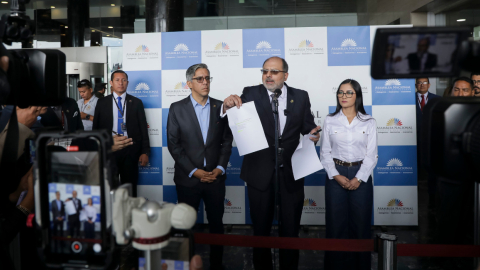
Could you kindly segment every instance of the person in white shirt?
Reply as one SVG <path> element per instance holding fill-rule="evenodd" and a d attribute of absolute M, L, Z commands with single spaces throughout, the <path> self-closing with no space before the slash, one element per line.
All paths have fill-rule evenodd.
<path fill-rule="evenodd" d="M 92 130 L 94 115 L 95 109 L 98 99 L 93 93 L 92 85 L 89 80 L 84 79 L 78 82 L 77 87 L 79 92 L 82 99 L 78 100 L 77 102 L 80 112 L 80 114 L 84 128 L 84 130 Z"/>
<path fill-rule="evenodd" d="M 84 222 L 84 226 L 85 238 L 90 239 L 94 239 L 95 237 L 95 223 L 97 215 L 97 211 L 93 204 L 92 198 L 88 198 L 88 203 L 84 208 L 86 219 Z"/>
<path fill-rule="evenodd" d="M 327 173 L 327 180 L 325 186 L 326 226 L 326 238 L 341 239 L 371 239 L 371 220 L 373 201 L 373 188 L 371 174 L 378 160 L 376 120 L 366 113 L 363 105 L 362 88 L 356 80 L 347 79 L 341 83 L 337 91 L 337 104 L 336 111 L 325 118 L 321 139 L 321 145 L 320 160 Z M 325 269 L 370 269 L 371 264 L 369 252 L 356 253 L 348 252 L 325 252 Z"/>

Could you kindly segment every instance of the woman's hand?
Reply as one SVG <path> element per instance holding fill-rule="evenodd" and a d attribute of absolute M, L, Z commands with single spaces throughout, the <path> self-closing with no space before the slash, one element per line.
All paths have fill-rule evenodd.
<path fill-rule="evenodd" d="M 338 175 L 334 176 L 334 178 L 340 186 L 345 189 L 349 189 L 352 183 L 351 183 L 347 177 L 341 175 Z"/>
<path fill-rule="evenodd" d="M 358 189 L 358 188 L 360 185 L 361 184 L 356 177 L 352 179 L 348 182 L 350 182 L 350 186 L 349 190 L 354 190 Z"/>

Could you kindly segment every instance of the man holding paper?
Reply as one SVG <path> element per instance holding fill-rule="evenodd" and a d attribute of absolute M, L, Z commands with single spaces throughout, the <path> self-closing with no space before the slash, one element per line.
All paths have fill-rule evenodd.
<path fill-rule="evenodd" d="M 198 210 L 201 198 L 203 199 L 208 220 L 210 233 L 223 234 L 223 226 L 224 202 L 226 189 L 225 185 L 226 171 L 231 152 L 233 138 L 226 119 L 221 119 L 219 115 L 222 102 L 209 97 L 211 78 L 207 65 L 203 64 L 196 64 L 187 69 L 186 74 L 187 84 L 191 90 L 191 95 L 184 99 L 174 103 L 170 106 L 167 125 L 168 150 L 175 161 L 175 168 L 174 179 L 179 203 L 186 203 Z M 222 269 L 223 246 L 211 246 L 210 253 L 210 269 Z"/>
<path fill-rule="evenodd" d="M 255 236 L 269 236 L 274 215 L 275 145 L 275 126 L 272 108 L 272 98 L 276 89 L 281 89 L 281 94 L 278 98 L 279 124 L 279 134 L 281 134 L 279 165 L 280 218 L 281 226 L 279 234 L 283 237 L 298 237 L 304 198 L 304 179 L 294 180 L 292 169 L 291 158 L 298 145 L 301 134 L 315 133 L 321 127 L 316 127 L 310 107 L 308 92 L 293 88 L 284 83 L 288 77 L 288 64 L 284 59 L 277 57 L 271 57 L 265 61 L 261 70 L 263 85 L 244 88 L 241 97 L 232 94 L 223 101 L 222 117 L 230 109 L 236 106 L 238 108 L 244 103 L 253 101 L 261 121 L 269 147 L 265 149 L 245 155 L 243 162 L 240 176 L 247 184 L 248 194 L 251 207 L 251 216 Z M 273 269 L 270 249 L 260 248 L 254 248 L 253 257 L 255 269 Z M 298 269 L 299 250 L 280 250 L 280 269 Z M 320 135 L 316 135 L 310 139 L 316 143 Z"/>
<path fill-rule="evenodd" d="M 73 190 L 72 193 L 72 197 L 69 198 L 65 201 L 67 209 L 68 218 L 69 236 L 74 237 L 79 237 L 80 235 L 80 212 L 83 208 L 81 200 L 77 198 L 77 191 Z M 73 204 L 74 209 L 68 210 L 71 208 L 69 204 Z"/>

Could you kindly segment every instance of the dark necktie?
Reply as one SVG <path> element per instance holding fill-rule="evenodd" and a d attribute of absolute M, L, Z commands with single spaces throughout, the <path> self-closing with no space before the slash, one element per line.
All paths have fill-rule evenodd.
<path fill-rule="evenodd" d="M 272 99 L 271 98 L 271 102 L 272 112 L 276 111 L 275 110 L 275 106 L 274 99 L 275 93 L 273 93 L 270 95 Z M 281 135 L 280 130 L 280 126 L 279 115 L 277 118 L 277 123 L 279 137 Z M 274 118 L 275 120 L 275 116 L 274 114 Z M 278 103 L 278 98 L 277 101 Z"/>
<path fill-rule="evenodd" d="M 118 117 L 117 128 L 117 132 L 118 134 L 122 134 L 124 133 L 122 129 L 123 119 L 123 109 L 121 101 L 122 98 L 119 96 L 118 98 L 117 96 L 118 104 Z"/>
<path fill-rule="evenodd" d="M 423 113 L 423 109 L 425 105 L 425 99 L 423 93 L 421 96 L 421 99 L 420 106 Z"/>

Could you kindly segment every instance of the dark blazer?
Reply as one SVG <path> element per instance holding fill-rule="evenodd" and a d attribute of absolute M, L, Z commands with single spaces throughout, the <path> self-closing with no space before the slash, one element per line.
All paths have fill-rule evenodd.
<path fill-rule="evenodd" d="M 69 132 L 74 132 L 78 130 L 84 130 L 84 128 L 77 102 L 71 98 L 66 98 L 64 102 L 61 106 L 67 121 L 67 127 Z M 44 127 L 57 127 L 62 128 L 62 123 L 55 112 L 51 107 L 48 107 L 46 113 L 41 116 L 40 124 Z"/>
<path fill-rule="evenodd" d="M 77 198 L 77 208 L 76 206 L 77 213 L 73 215 L 69 215 L 72 216 L 76 216 L 78 215 L 79 217 L 80 212 L 83 208 L 83 206 L 81 200 Z M 73 202 L 73 197 L 69 197 L 71 198 L 67 198 Z M 74 204 L 75 206 L 75 203 Z"/>
<path fill-rule="evenodd" d="M 409 63 L 409 68 L 411 72 L 420 72 L 421 70 L 421 60 L 418 56 L 417 53 L 410 53 L 412 54 L 408 54 L 407 58 Z M 427 53 L 427 61 L 426 59 L 424 70 L 431 70 L 433 67 L 437 66 L 437 54 Z"/>
<path fill-rule="evenodd" d="M 265 133 L 269 148 L 258 151 L 244 156 L 240 177 L 251 186 L 262 191 L 267 189 L 274 174 L 275 166 L 275 136 L 274 119 L 269 97 L 266 88 L 262 85 L 244 88 L 241 98 L 243 103 L 251 101 L 255 101 L 255 106 L 260 118 Z M 304 182 L 303 178 L 295 182 L 291 163 L 291 158 L 298 145 L 300 134 L 306 135 L 315 127 L 314 118 L 311 112 L 309 97 L 307 92 L 303 90 L 293 88 L 286 85 L 287 89 L 287 115 L 285 127 L 282 136 L 282 145 L 284 149 L 283 156 L 283 161 L 286 184 L 288 189 L 294 191 L 303 188 Z"/>
<path fill-rule="evenodd" d="M 415 93 L 416 105 L 416 113 L 417 133 L 417 145 L 419 144 L 421 136 L 422 125 L 423 117 L 423 113 L 421 109 L 420 108 L 420 101 L 418 98 L 417 93 Z M 441 97 L 430 92 L 428 92 L 428 101 L 426 105 L 427 106 L 428 105 L 430 101 Z"/>
<path fill-rule="evenodd" d="M 150 155 L 150 147 L 147 123 L 143 104 L 141 100 L 131 95 L 127 94 L 125 99 L 127 133 L 129 138 L 132 138 L 134 144 L 138 144 L 141 149 L 141 154 L 145 154 Z M 92 130 L 105 129 L 110 133 L 112 133 L 114 117 L 112 114 L 113 108 L 113 102 L 112 93 L 104 98 L 102 98 L 97 101 L 97 105 L 95 109 L 93 125 Z"/>
<path fill-rule="evenodd" d="M 59 217 L 64 217 L 65 215 L 64 201 L 60 201 L 60 209 L 58 209 L 58 206 L 56 200 L 53 200 L 51 203 L 51 207 L 53 215 L 54 220 L 56 221 L 56 218 Z"/>
<path fill-rule="evenodd" d="M 188 176 L 193 169 L 203 169 L 204 165 L 204 159 L 206 159 L 206 170 L 211 171 L 219 165 L 226 170 L 231 153 L 233 137 L 229 127 L 227 118 L 220 118 L 220 110 L 223 102 L 210 97 L 210 122 L 205 145 L 203 139 L 200 127 L 190 96 L 186 98 L 170 105 L 167 126 L 168 149 L 170 153 L 175 161 L 175 166 L 174 183 L 193 188 L 200 180 L 192 176 L 192 179 Z M 226 171 L 224 175 L 218 177 L 214 183 L 224 182 L 226 178 Z"/>

